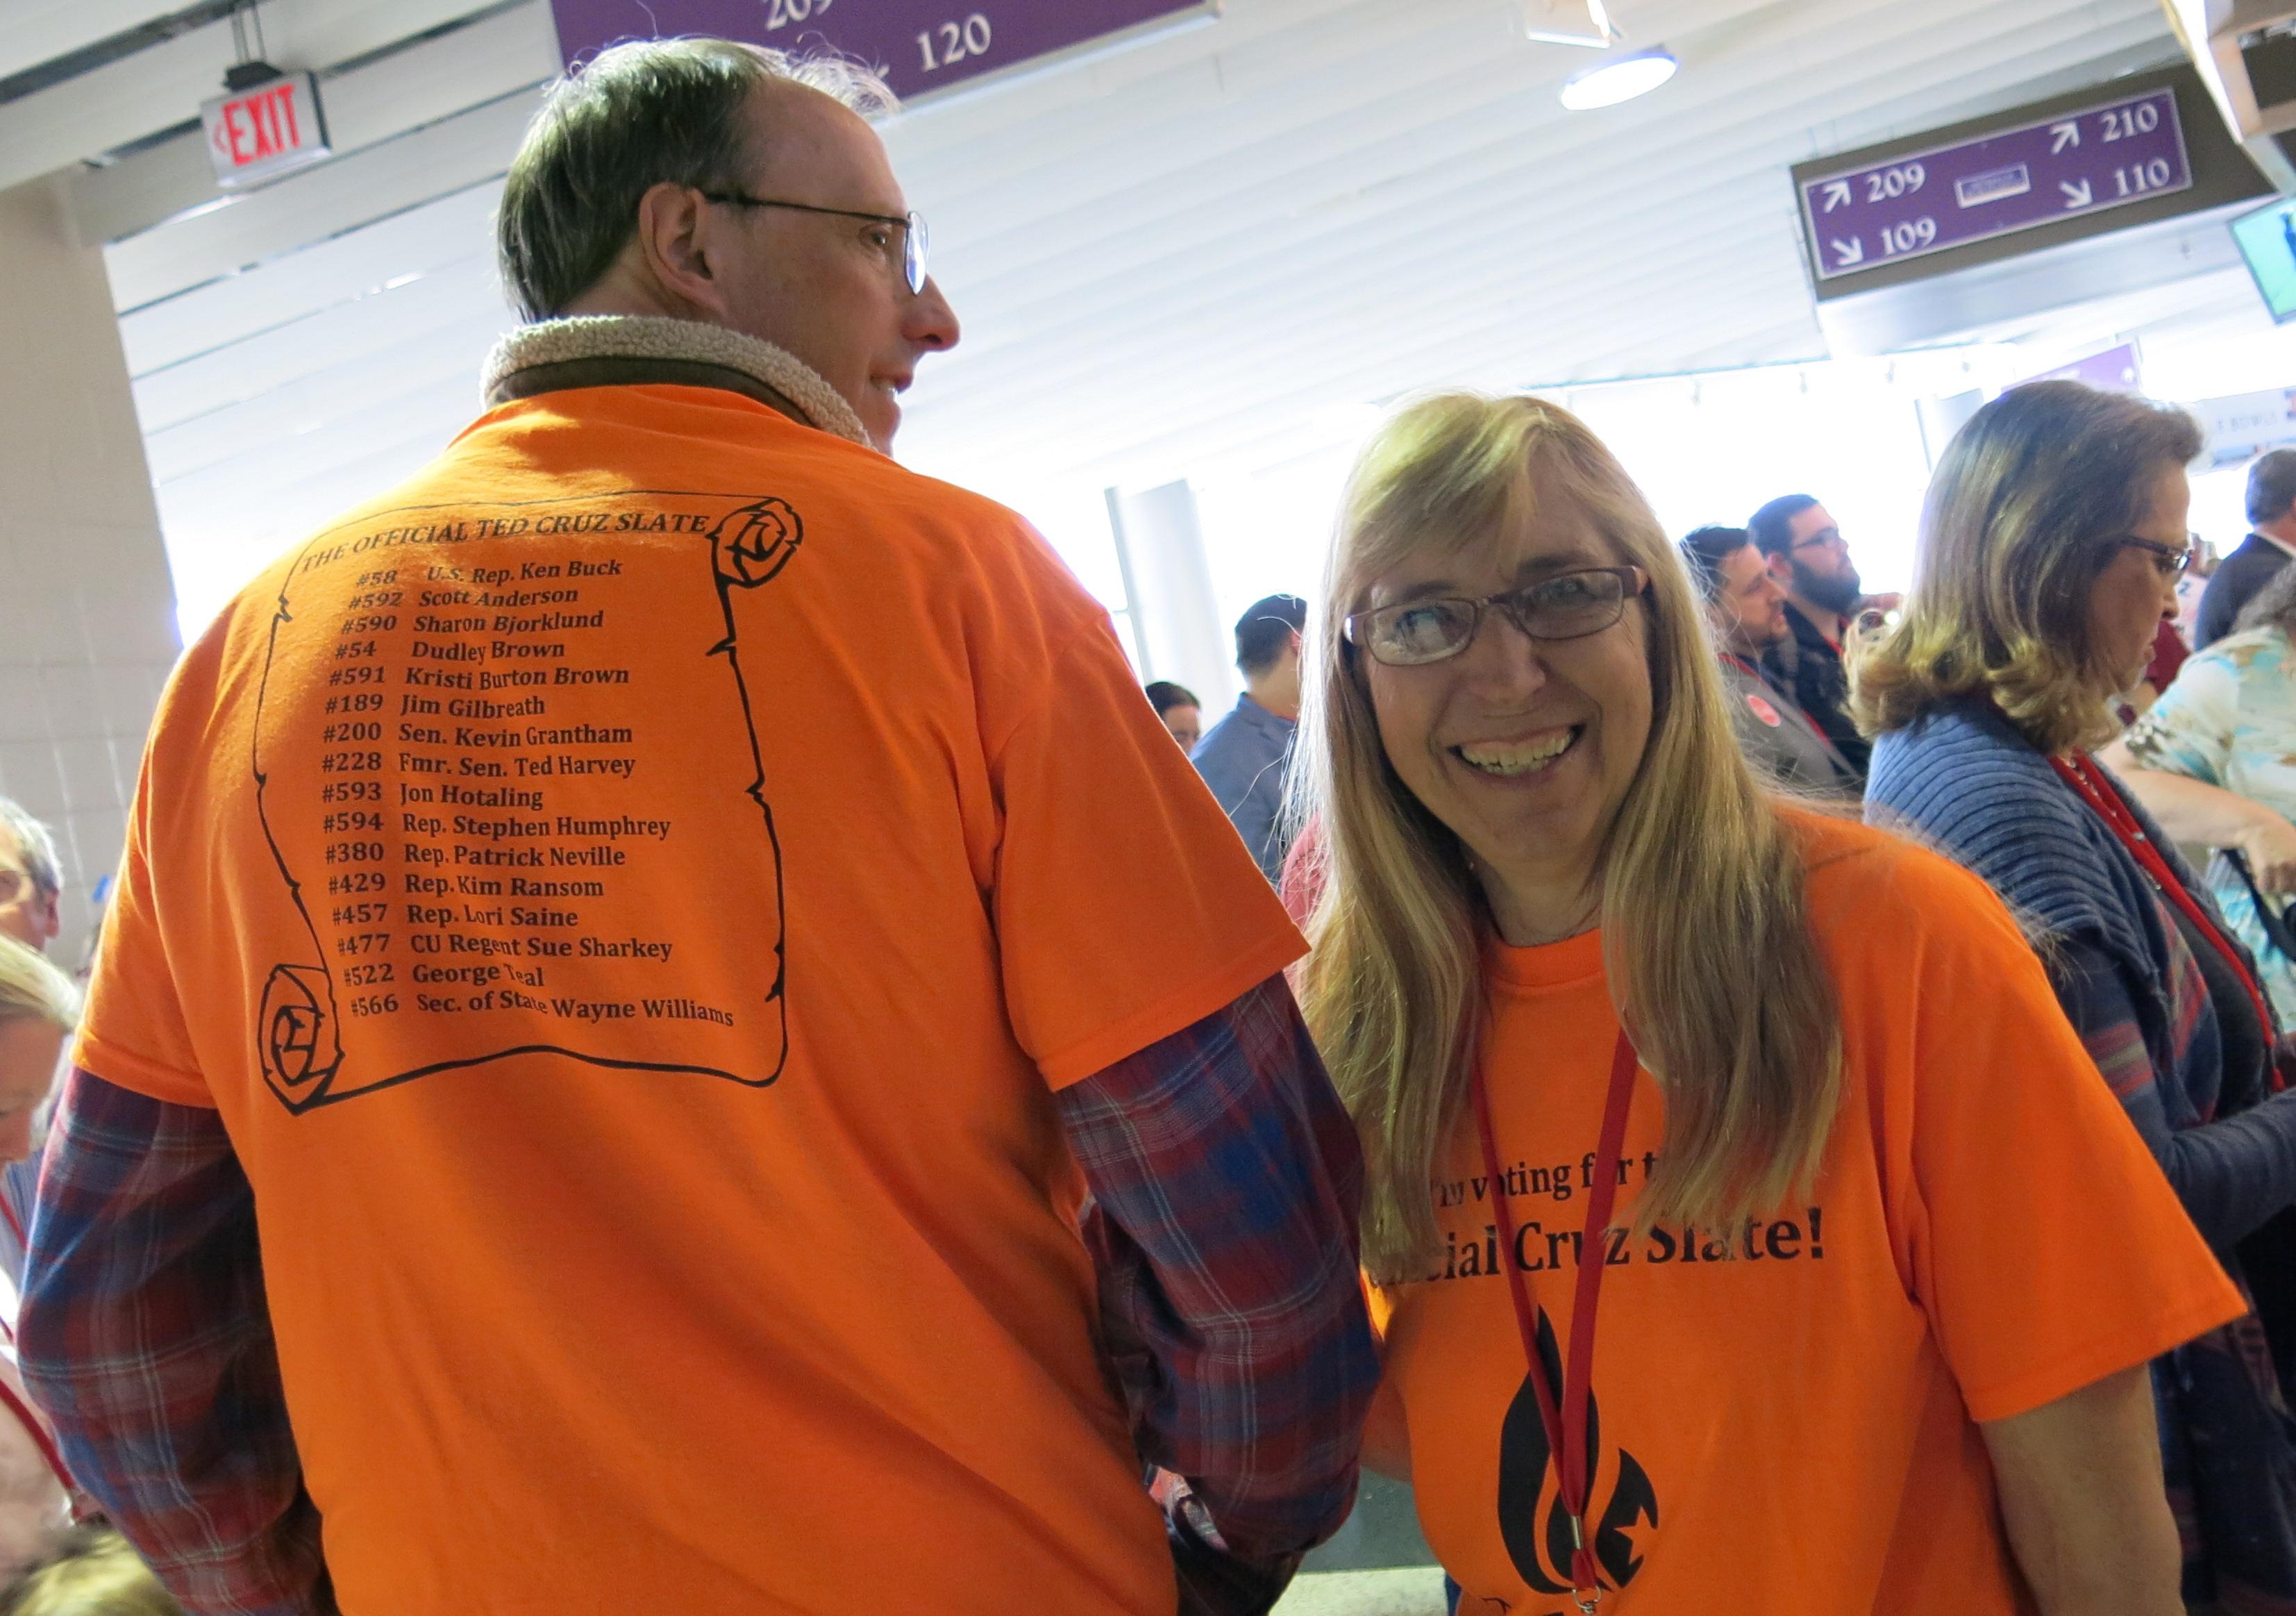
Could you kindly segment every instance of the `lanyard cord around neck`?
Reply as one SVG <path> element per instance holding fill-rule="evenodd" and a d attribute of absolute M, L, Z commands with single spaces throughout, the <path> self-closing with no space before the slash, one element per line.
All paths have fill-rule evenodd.
<path fill-rule="evenodd" d="M 2274 1058 L 2275 1029 L 2262 989 L 2238 951 L 2210 917 L 2169 865 L 2167 860 L 2091 757 L 2080 752 L 2069 759 L 2050 757 L 2051 767 L 2070 784 L 2139 863 L 2165 899 L 2173 904 L 2232 970 L 2251 1004 L 2274 1091 L 2283 1087 Z"/>
<path fill-rule="evenodd" d="M 1637 1062 L 1633 1045 L 1622 1029 L 1618 1038 L 1581 1242 L 1568 1351 L 1560 1388 L 1551 1384 L 1538 1347 L 1537 1317 L 1516 1248 L 1516 1232 L 1480 1065 L 1472 1079 L 1472 1096 L 1489 1187 L 1490 1202 L 1501 1237 L 1500 1264 L 1507 1276 L 1513 1311 L 1572 1539 L 1571 1579 L 1574 1597 L 1581 1612 L 1594 1613 L 1601 1595 L 1600 1567 L 1586 1529 L 1593 1476 L 1588 1444 L 1592 1358 L 1599 1297 L 1608 1261 L 1607 1231 L 1620 1174 L 1625 1128 L 1631 1108 Z"/>

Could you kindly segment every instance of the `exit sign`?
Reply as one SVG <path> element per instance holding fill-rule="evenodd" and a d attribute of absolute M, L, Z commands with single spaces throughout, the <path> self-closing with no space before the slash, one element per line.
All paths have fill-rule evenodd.
<path fill-rule="evenodd" d="M 228 188 L 244 185 L 330 156 L 314 78 L 308 72 L 276 77 L 201 106 L 209 156 L 219 186 Z"/>

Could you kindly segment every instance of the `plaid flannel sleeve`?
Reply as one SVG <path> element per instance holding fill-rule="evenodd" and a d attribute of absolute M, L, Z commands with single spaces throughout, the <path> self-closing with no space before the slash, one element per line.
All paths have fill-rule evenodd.
<path fill-rule="evenodd" d="M 317 1513 L 305 1490 L 284 1405 L 259 1264 L 252 1193 L 217 1112 L 147 1099 L 79 1070 L 72 1072 L 51 1131 L 32 1216 L 18 1338 L 25 1382 L 53 1422 L 69 1468 L 187 1610 L 200 1616 L 331 1616 L 335 1607 L 320 1551 Z"/>
<path fill-rule="evenodd" d="M 1093 1194 L 1084 1228 L 1098 1269 L 1103 1328 L 1144 1461 L 1164 1472 L 1154 1490 L 1165 1510 L 1185 1612 L 1234 1616 L 1268 1610 L 1307 1551 L 1339 1528 L 1353 1504 L 1360 1431 L 1380 1369 L 1357 1274 L 1360 1147 L 1282 978 L 1276 977 L 1218 1013 L 1058 1095 L 1064 1129 Z"/>

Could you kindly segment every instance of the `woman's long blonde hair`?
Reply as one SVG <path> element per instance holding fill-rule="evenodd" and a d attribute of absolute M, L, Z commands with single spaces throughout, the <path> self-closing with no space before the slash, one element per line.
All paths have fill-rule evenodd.
<path fill-rule="evenodd" d="M 26 1017 L 45 1021 L 69 1031 L 76 1026 L 80 1005 L 79 993 L 70 980 L 37 952 L 12 938 L 0 934 L 0 1020 Z"/>
<path fill-rule="evenodd" d="M 1460 841 L 1415 799 L 1386 759 L 1365 677 L 1341 629 L 1377 577 L 1415 551 L 1460 552 L 1516 530 L 1544 501 L 1563 501 L 1652 580 L 1644 597 L 1653 708 L 1646 751 L 1596 859 L 1606 974 L 1643 1062 L 1667 1094 L 1663 1158 L 1638 1208 L 1639 1218 L 1720 1225 L 1770 1209 L 1806 1185 L 1820 1162 L 1841 1096 L 1841 1034 L 1832 985 L 1806 922 L 1803 860 L 1793 832 L 1740 754 L 1690 581 L 1641 494 L 1606 448 L 1577 417 L 1541 400 L 1458 393 L 1428 398 L 1394 418 L 1367 447 L 1350 480 L 1310 641 L 1294 779 L 1295 812 L 1319 821 L 1297 875 L 1320 890 L 1307 929 L 1314 948 L 1298 980 L 1303 1011 L 1364 1142 L 1367 1170 L 1363 1259 L 1376 1280 L 1416 1279 L 1440 1265 L 1431 1184 L 1435 1157 L 1465 1100 L 1485 1011 L 1481 953 L 1493 933 L 1485 898 Z"/>

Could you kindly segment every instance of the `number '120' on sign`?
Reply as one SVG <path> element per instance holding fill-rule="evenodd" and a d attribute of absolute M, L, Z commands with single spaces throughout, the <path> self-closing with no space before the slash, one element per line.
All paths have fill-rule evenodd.
<path fill-rule="evenodd" d="M 971 58 L 986 57 L 993 43 L 993 29 L 988 16 L 977 12 L 967 15 L 960 21 L 946 21 L 914 36 L 922 53 L 922 69 L 929 73 Z"/>

